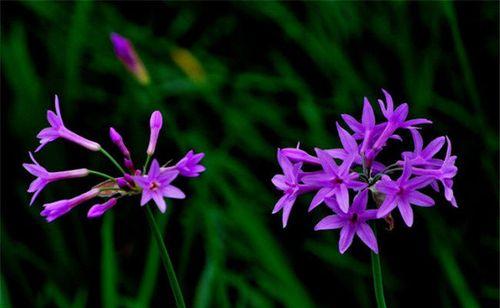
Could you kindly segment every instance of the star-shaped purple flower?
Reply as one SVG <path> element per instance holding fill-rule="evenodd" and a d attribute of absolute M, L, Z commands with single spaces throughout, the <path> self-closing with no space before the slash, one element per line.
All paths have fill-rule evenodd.
<path fill-rule="evenodd" d="M 142 189 L 141 206 L 142 206 L 149 202 L 152 198 L 162 213 L 166 212 L 166 205 L 164 197 L 177 199 L 181 199 L 185 198 L 185 194 L 178 188 L 170 184 L 175 179 L 179 173 L 177 170 L 165 170 L 161 171 L 158 161 L 154 159 L 147 175 L 143 176 L 134 176 L 133 178 L 137 185 Z"/>
<path fill-rule="evenodd" d="M 434 200 L 428 196 L 416 190 L 431 184 L 433 178 L 429 176 L 420 176 L 410 179 L 412 172 L 412 167 L 408 160 L 405 160 L 405 162 L 401 176 L 395 181 L 391 180 L 389 176 L 385 175 L 382 178 L 375 186 L 377 191 L 385 194 L 385 198 L 379 209 L 378 208 L 377 218 L 381 218 L 384 217 L 391 212 L 394 208 L 398 207 L 401 215 L 407 226 L 411 227 L 413 223 L 413 212 L 410 204 L 426 207 L 434 206 Z"/>
<path fill-rule="evenodd" d="M 378 253 L 378 247 L 375 235 L 366 221 L 376 219 L 377 214 L 377 210 L 367 210 L 366 208 L 368 197 L 368 190 L 363 190 L 356 195 L 350 208 L 346 214 L 340 209 L 338 204 L 335 199 L 331 198 L 324 201 L 336 214 L 327 216 L 320 221 L 314 228 L 316 230 L 326 230 L 342 228 L 340 233 L 339 246 L 339 250 L 342 254 L 350 247 L 355 234 L 372 250 L 376 253 Z"/>
<path fill-rule="evenodd" d="M 366 183 L 357 180 L 360 175 L 356 172 L 351 172 L 350 169 L 355 157 L 352 155 L 345 159 L 339 167 L 334 160 L 326 151 L 319 149 L 315 149 L 324 172 L 318 174 L 303 176 L 302 181 L 306 184 L 319 186 L 321 187 L 314 197 L 310 205 L 309 210 L 313 209 L 323 202 L 326 198 L 335 197 L 341 209 L 344 213 L 348 213 L 349 203 L 349 189 L 359 190 L 366 187 Z"/>

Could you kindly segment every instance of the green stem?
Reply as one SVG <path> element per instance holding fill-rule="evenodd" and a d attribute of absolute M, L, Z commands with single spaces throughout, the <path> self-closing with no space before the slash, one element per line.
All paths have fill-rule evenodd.
<path fill-rule="evenodd" d="M 146 209 L 148 221 L 152 232 L 154 236 L 159 249 L 160 255 L 167 274 L 177 307 L 181 308 L 185 308 L 185 305 L 183 297 L 182 292 L 178 283 L 176 275 L 165 245 L 162 236 L 149 206 L 146 204 Z"/>
<path fill-rule="evenodd" d="M 93 170 L 88 170 L 89 174 L 92 174 L 100 176 L 108 179 L 113 181 L 117 180 L 115 178 L 107 174 Z"/>
<path fill-rule="evenodd" d="M 101 147 L 100 150 L 115 166 L 119 169 L 121 173 L 125 174 L 126 173 L 125 171 L 115 159 L 105 150 Z"/>
<path fill-rule="evenodd" d="M 374 287 L 376 300 L 378 308 L 386 308 L 386 306 L 383 288 L 383 283 L 382 274 L 379 256 L 378 254 L 372 251 L 371 254 L 372 271 L 374 283 Z"/>
<path fill-rule="evenodd" d="M 142 174 L 144 175 L 146 174 L 146 170 L 151 158 L 150 154 L 149 156 L 148 154 L 145 162 L 145 163 L 143 167 L 143 170 Z"/>

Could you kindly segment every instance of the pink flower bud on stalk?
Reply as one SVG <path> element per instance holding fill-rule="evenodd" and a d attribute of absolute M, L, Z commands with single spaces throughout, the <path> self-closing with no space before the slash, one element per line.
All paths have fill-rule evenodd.
<path fill-rule="evenodd" d="M 126 158 L 130 158 L 130 153 L 123 141 L 123 139 L 119 133 L 112 127 L 110 127 L 109 134 L 110 134 L 110 138 L 115 145 L 119 148 L 121 152 Z"/>
<path fill-rule="evenodd" d="M 90 218 L 96 218 L 101 216 L 108 210 L 118 203 L 116 198 L 111 198 L 105 202 L 101 204 L 97 204 L 91 207 L 88 212 L 87 217 Z"/>
<path fill-rule="evenodd" d="M 159 134 L 159 132 L 162 126 L 163 121 L 162 120 L 162 116 L 160 112 L 158 111 L 154 111 L 151 116 L 150 121 L 150 127 L 151 131 L 150 135 L 149 144 L 147 150 L 147 154 L 148 156 L 152 156 L 154 154 L 157 141 Z"/>
<path fill-rule="evenodd" d="M 95 197 L 99 194 L 100 190 L 98 188 L 94 188 L 85 193 L 70 199 L 67 199 L 45 204 L 43 205 L 44 209 L 40 214 L 45 217 L 48 222 L 51 222 L 56 219 L 65 214 L 78 205 Z"/>
<path fill-rule="evenodd" d="M 123 64 L 136 78 L 141 84 L 145 85 L 149 84 L 150 81 L 148 73 L 144 66 L 142 61 L 137 54 L 132 44 L 129 40 L 122 36 L 116 33 L 111 33 L 110 38 L 113 45 L 116 56 Z"/>

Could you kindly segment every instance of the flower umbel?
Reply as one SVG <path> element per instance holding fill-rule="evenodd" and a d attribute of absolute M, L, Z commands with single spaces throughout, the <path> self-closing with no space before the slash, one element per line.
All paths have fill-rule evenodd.
<path fill-rule="evenodd" d="M 70 131 L 64 126 L 61 116 L 58 99 L 56 95 L 56 113 L 48 111 L 48 119 L 51 127 L 44 129 L 39 135 L 42 144 L 37 150 L 41 149 L 45 144 L 58 138 L 63 138 L 83 146 L 89 149 L 102 152 L 119 170 L 121 174 L 115 177 L 105 173 L 84 168 L 54 172 L 49 172 L 36 161 L 31 152 L 29 153 L 32 163 L 22 164 L 28 172 L 36 177 L 27 190 L 33 194 L 30 205 L 34 202 L 37 197 L 47 184 L 57 181 L 94 175 L 104 177 L 106 181 L 99 183 L 86 193 L 76 197 L 45 204 L 41 215 L 51 222 L 72 210 L 76 206 L 97 197 L 108 198 L 103 202 L 92 206 L 87 215 L 89 219 L 99 217 L 115 206 L 120 198 L 142 194 L 141 205 L 146 205 L 152 198 L 162 213 L 166 211 L 166 203 L 164 198 L 184 199 L 185 195 L 181 190 L 170 183 L 180 176 L 192 178 L 199 176 L 206 169 L 200 163 L 205 153 L 196 153 L 192 149 L 176 165 L 161 168 L 157 159 L 153 159 L 149 172 L 143 175 L 141 170 L 135 168 L 131 158 L 131 153 L 123 141 L 122 137 L 112 126 L 109 131 L 111 140 L 119 149 L 123 157 L 123 161 L 127 171 L 106 151 L 97 143 L 84 138 Z M 151 116 L 150 122 L 151 134 L 147 152 L 149 160 L 154 153 L 160 130 L 163 123 L 160 111 L 155 111 Z"/>
<path fill-rule="evenodd" d="M 366 222 L 371 219 L 374 224 L 378 220 L 386 218 L 392 222 L 391 210 L 398 209 L 406 225 L 412 227 L 414 219 L 412 206 L 429 207 L 434 205 L 434 199 L 421 191 L 429 187 L 439 190 L 438 181 L 443 187 L 446 200 L 457 206 L 453 190 L 453 178 L 457 173 L 456 156 L 451 155 L 451 143 L 448 137 L 437 137 L 424 147 L 423 140 L 419 131 L 420 125 L 433 123 L 427 119 L 408 119 L 409 107 L 405 102 L 395 108 L 392 96 L 386 91 L 382 89 L 385 100 L 377 100 L 385 120 L 377 122 L 373 108 L 368 98 L 364 97 L 361 121 L 348 114 L 342 114 L 343 119 L 352 132 L 351 134 L 337 123 L 337 131 L 342 148 L 316 149 L 314 156 L 299 148 L 287 148 L 279 150 L 278 161 L 285 174 L 273 176 L 273 184 L 284 193 L 274 208 L 273 213 L 283 209 L 283 222 L 285 227 L 292 206 L 296 201 L 298 196 L 307 192 L 315 192 L 310 205 L 310 210 L 324 204 L 333 210 L 336 214 L 328 216 L 319 222 L 315 229 L 318 230 L 343 228 L 340 233 L 339 250 L 343 254 L 351 244 L 355 234 L 374 252 L 378 254 L 378 247 L 374 232 Z M 402 160 L 389 164 L 378 159 L 380 153 L 394 140 L 404 141 L 401 134 L 406 131 L 410 133 L 414 142 L 413 151 L 406 151 L 401 154 Z M 443 146 L 446 139 L 448 147 L 444 159 L 434 158 Z"/>

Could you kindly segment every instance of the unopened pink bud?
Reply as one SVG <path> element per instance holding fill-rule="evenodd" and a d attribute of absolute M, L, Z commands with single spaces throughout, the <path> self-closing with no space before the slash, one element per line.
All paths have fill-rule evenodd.
<path fill-rule="evenodd" d="M 154 111 L 151 116 L 150 121 L 150 128 L 151 130 L 149 144 L 147 150 L 147 154 L 148 156 L 152 156 L 154 154 L 160 129 L 161 129 L 163 122 L 161 113 L 158 111 Z"/>

